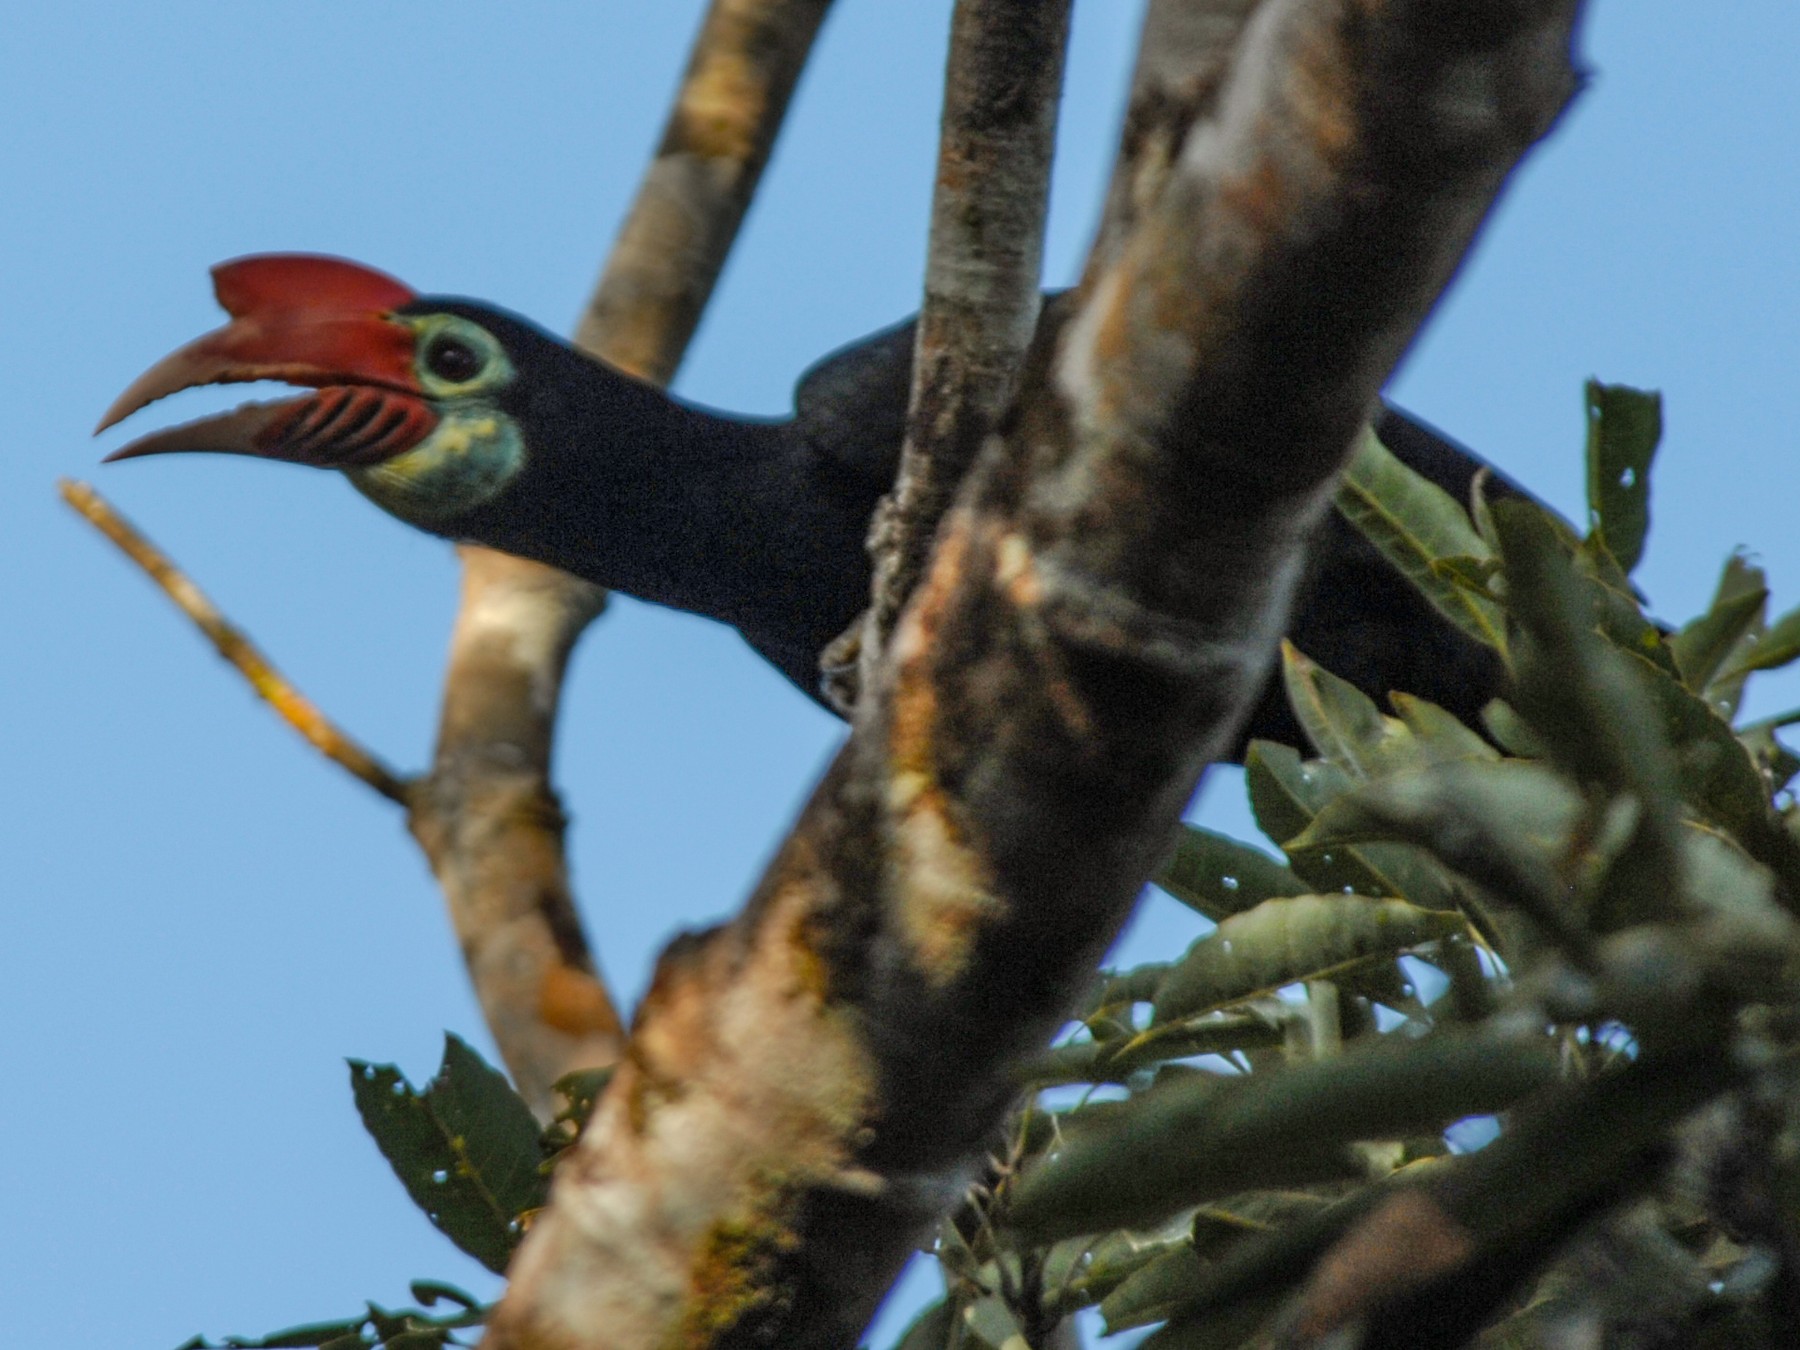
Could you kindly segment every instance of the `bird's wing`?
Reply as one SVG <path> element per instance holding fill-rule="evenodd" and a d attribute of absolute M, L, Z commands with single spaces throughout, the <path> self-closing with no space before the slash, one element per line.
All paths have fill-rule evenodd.
<path fill-rule="evenodd" d="M 819 456 L 879 493 L 891 488 L 898 466 L 910 390 L 916 315 L 829 354 L 804 373 L 796 386 L 793 432 Z"/>

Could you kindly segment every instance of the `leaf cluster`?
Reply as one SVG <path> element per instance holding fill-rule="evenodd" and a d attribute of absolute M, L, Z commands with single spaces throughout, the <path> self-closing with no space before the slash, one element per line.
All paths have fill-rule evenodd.
<path fill-rule="evenodd" d="M 1800 610 L 1768 621 L 1766 579 L 1743 555 L 1729 559 L 1708 610 L 1673 630 L 1651 619 L 1629 576 L 1643 553 L 1661 405 L 1655 396 L 1593 383 L 1587 389 L 1589 518 L 1584 532 L 1527 499 L 1454 501 L 1366 436 L 1339 496 L 1340 509 L 1465 635 L 1498 651 L 1511 678 L 1478 729 L 1401 692 L 1387 711 L 1289 646 L 1282 654 L 1288 695 L 1315 755 L 1258 742 L 1246 760 L 1250 804 L 1281 856 L 1187 825 L 1156 882 L 1216 926 L 1177 959 L 1106 974 L 1071 1032 L 1031 1070 L 1040 1096 L 967 1204 L 937 1236 L 948 1292 L 903 1337 L 902 1348 L 1038 1346 L 1060 1318 L 1096 1307 L 1110 1333 L 1149 1327 L 1153 1350 L 1280 1346 L 1764 1345 L 1800 1323 L 1800 1088 L 1794 1076 L 1800 960 L 1800 821 L 1786 788 L 1800 763 L 1773 735 L 1792 715 L 1734 726 L 1747 678 L 1800 658 Z"/>
<path fill-rule="evenodd" d="M 541 1130 L 527 1105 L 502 1075 L 456 1035 L 446 1035 L 441 1067 L 424 1088 L 412 1086 L 396 1066 L 349 1060 L 352 1094 L 364 1124 L 410 1198 L 454 1245 L 496 1273 L 502 1273 L 535 1213 L 544 1205 L 553 1163 L 575 1138 L 610 1074 L 608 1069 L 570 1074 L 554 1085 L 566 1104 L 549 1126 Z M 376 1345 L 388 1350 L 421 1350 L 465 1344 L 455 1333 L 481 1324 L 490 1309 L 452 1285 L 421 1279 L 410 1286 L 420 1308 L 392 1311 L 370 1302 L 362 1315 L 288 1328 L 260 1338 L 230 1338 L 215 1343 L 196 1337 L 179 1350 L 272 1350 L 276 1347 L 316 1347 L 320 1350 L 357 1350 Z M 436 1314 L 425 1310 L 447 1301 L 454 1310 Z"/>

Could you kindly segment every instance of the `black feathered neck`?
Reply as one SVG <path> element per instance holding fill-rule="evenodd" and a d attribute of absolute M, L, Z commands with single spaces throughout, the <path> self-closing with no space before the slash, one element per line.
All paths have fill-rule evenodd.
<path fill-rule="evenodd" d="M 515 378 L 492 398 L 497 408 L 514 419 L 524 437 L 525 461 L 517 476 L 489 501 L 440 525 L 439 532 L 554 565 L 614 590 L 729 622 L 809 694 L 817 690 L 817 654 L 866 600 L 869 576 L 863 537 L 880 485 L 820 454 L 792 421 L 748 418 L 696 407 L 587 355 L 522 318 L 468 300 L 424 298 L 405 312 L 457 314 L 486 328 L 507 351 Z"/>

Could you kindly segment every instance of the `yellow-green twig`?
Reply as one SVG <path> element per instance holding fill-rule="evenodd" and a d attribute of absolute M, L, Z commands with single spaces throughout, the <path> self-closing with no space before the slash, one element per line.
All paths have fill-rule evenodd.
<path fill-rule="evenodd" d="M 328 718 L 322 711 L 287 680 L 244 632 L 230 621 L 185 573 L 90 485 L 66 478 L 59 482 L 59 493 L 66 502 L 140 567 L 202 632 L 218 652 L 283 719 L 321 753 L 387 799 L 406 805 L 408 784 Z"/>

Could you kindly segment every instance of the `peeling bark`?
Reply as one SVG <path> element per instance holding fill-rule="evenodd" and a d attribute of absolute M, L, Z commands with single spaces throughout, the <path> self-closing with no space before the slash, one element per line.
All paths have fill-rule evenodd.
<path fill-rule="evenodd" d="M 869 546 L 874 566 L 870 610 L 824 657 L 828 692 L 847 715 L 856 705 L 856 689 L 870 684 L 903 605 L 922 576 L 941 520 L 1011 395 L 1039 313 L 1042 245 L 1071 0 L 959 0 L 953 16 L 923 301 L 917 326 L 906 435 L 895 488 L 874 517 Z"/>
<path fill-rule="evenodd" d="M 743 912 L 728 925 L 672 946 L 638 1015 L 626 1057 L 522 1248 L 484 1344 L 492 1350 L 725 1344 L 851 1346 L 909 1249 L 960 1192 L 1013 1093 L 1019 1065 L 1051 1035 L 1124 918 L 1207 760 L 1224 748 L 1260 687 L 1284 621 L 1303 542 L 1386 376 L 1464 252 L 1508 172 L 1573 91 L 1568 51 L 1577 0 L 1268 0 L 1256 10 L 1206 119 L 1184 130 L 1159 188 L 1133 197 L 1128 226 L 1108 234 L 1081 290 L 1047 314 L 1017 398 L 948 518 L 927 577 L 906 609 L 853 734 Z"/>
<path fill-rule="evenodd" d="M 549 777 L 563 668 L 576 641 L 605 605 L 602 589 L 551 568 L 466 546 L 462 600 L 452 645 L 434 770 L 412 793 L 410 824 L 440 883 L 484 1014 L 515 1086 L 541 1117 L 555 1108 L 551 1085 L 566 1072 L 614 1062 L 623 1040 L 618 1014 L 597 972 L 569 883 L 563 844 L 565 818 Z M 715 0 L 698 36 L 666 130 L 579 328 L 577 344 L 624 370 L 661 383 L 673 377 L 750 202 L 829 0 Z"/>

